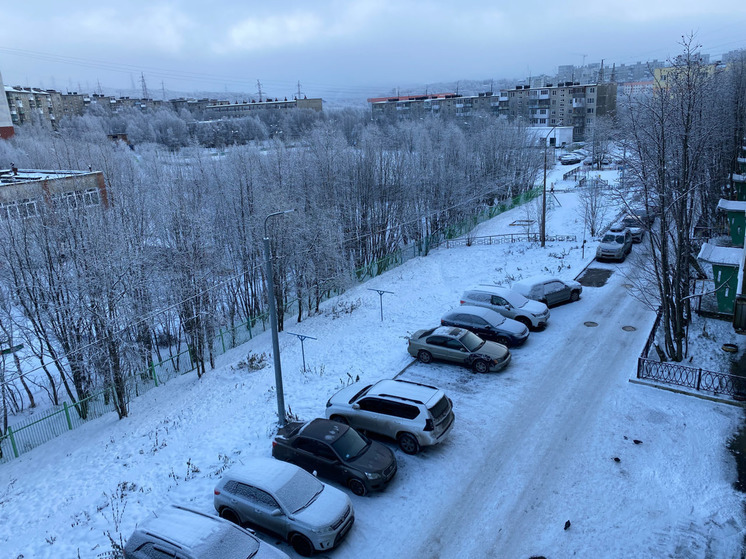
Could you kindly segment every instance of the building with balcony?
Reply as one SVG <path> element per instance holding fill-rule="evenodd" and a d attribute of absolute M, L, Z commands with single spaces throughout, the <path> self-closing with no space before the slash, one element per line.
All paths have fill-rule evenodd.
<path fill-rule="evenodd" d="M 4 95 L 0 95 L 0 139 L 7 139 L 13 136 L 15 132 L 7 97 Z M 2 77 L 0 74 L 0 92 L 4 92 L 5 88 L 2 81 Z"/>
<path fill-rule="evenodd" d="M 271 110 L 310 109 L 318 112 L 322 111 L 323 103 L 321 98 L 303 99 L 296 98 L 289 100 L 286 97 L 284 100 L 276 99 L 269 99 L 259 102 L 254 101 L 250 102 L 236 103 L 219 103 L 207 105 L 204 110 L 206 118 L 214 119 L 246 117 L 252 114 L 256 114 L 256 111 Z"/>

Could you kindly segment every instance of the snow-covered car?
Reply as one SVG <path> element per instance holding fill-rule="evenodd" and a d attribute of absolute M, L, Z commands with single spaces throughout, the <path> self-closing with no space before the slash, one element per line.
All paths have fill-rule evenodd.
<path fill-rule="evenodd" d="M 485 285 L 469 289 L 463 293 L 460 301 L 460 305 L 473 305 L 488 308 L 497 312 L 508 318 L 516 320 L 531 328 L 537 329 L 545 327 L 550 316 L 547 305 L 527 298 L 514 290 L 505 287 Z"/>
<path fill-rule="evenodd" d="M 455 419 L 451 401 L 442 390 L 429 385 L 396 379 L 385 379 L 373 384 L 363 385 L 357 383 L 342 389 L 330 398 L 326 405 L 326 416 L 334 421 L 348 424 L 356 429 L 379 434 L 396 440 L 403 451 L 408 454 L 416 454 L 423 447 L 439 444 L 451 429 Z"/>
<path fill-rule="evenodd" d="M 564 280 L 552 276 L 542 275 L 522 279 L 512 285 L 512 289 L 526 297 L 544 303 L 549 307 L 569 301 L 573 302 L 578 300 L 582 292 L 582 285 L 576 281 L 572 280 Z"/>
<path fill-rule="evenodd" d="M 529 338 L 529 328 L 522 323 L 506 317 L 488 308 L 468 305 L 462 305 L 442 315 L 441 320 L 441 326 L 453 326 L 467 329 L 483 339 L 496 342 L 509 347 L 521 346 Z"/>
<path fill-rule="evenodd" d="M 272 454 L 275 458 L 295 464 L 310 472 L 315 472 L 320 477 L 334 481 L 346 486 L 356 495 L 363 496 L 371 491 L 383 489 L 395 475 L 397 470 L 397 463 L 393 453 L 388 447 L 376 441 L 372 441 L 349 426 L 338 422 L 323 418 L 318 418 L 308 422 L 291 422 L 280 429 L 272 444 Z"/>
<path fill-rule="evenodd" d="M 568 154 L 560 155 L 559 160 L 562 165 L 568 165 L 575 164 L 579 163 L 583 161 L 583 156 L 579 154 L 573 153 Z"/>
<path fill-rule="evenodd" d="M 633 243 L 638 243 L 642 242 L 645 225 L 641 219 L 637 216 L 632 214 L 626 214 L 618 224 L 619 229 L 625 227 L 629 229 L 632 236 Z"/>
<path fill-rule="evenodd" d="M 484 340 L 475 334 L 464 328 L 445 326 L 417 331 L 408 339 L 408 353 L 423 363 L 429 363 L 436 359 L 461 364 L 478 373 L 495 372 L 503 369 L 510 363 L 511 354 L 507 347 L 498 343 Z"/>
<path fill-rule="evenodd" d="M 123 551 L 124 559 L 146 559 L 174 557 L 186 559 L 202 559 L 208 557 L 219 557 L 223 559 L 288 559 L 287 555 L 255 537 L 252 532 L 223 519 L 180 506 L 170 506 L 147 518 L 139 523 L 125 545 Z"/>
<path fill-rule="evenodd" d="M 615 260 L 620 262 L 624 261 L 631 250 L 632 242 L 632 236 L 629 228 L 614 228 L 605 234 L 597 248 L 596 255 L 596 260 Z"/>
<path fill-rule="evenodd" d="M 315 477 L 301 468 L 289 463 L 267 458 L 242 459 L 242 466 L 234 468 L 225 473 L 214 490 L 214 506 L 222 518 L 240 525 L 248 524 L 277 535 L 289 542 L 297 553 L 307 557 L 317 551 L 327 551 L 338 545 L 347 534 L 354 522 L 354 513 L 349 497 L 340 490 L 322 483 Z"/>

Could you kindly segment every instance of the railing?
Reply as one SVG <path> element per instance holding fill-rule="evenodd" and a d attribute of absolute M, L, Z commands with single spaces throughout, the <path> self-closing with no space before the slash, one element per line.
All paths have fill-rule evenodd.
<path fill-rule="evenodd" d="M 710 392 L 716 395 L 726 395 L 740 399 L 746 396 L 746 378 L 728 374 L 710 371 L 669 362 L 661 362 L 640 357 L 638 363 L 637 378 L 657 381 L 702 391 Z"/>
<path fill-rule="evenodd" d="M 540 233 L 514 233 L 512 234 L 504 234 L 443 240 L 439 245 L 440 247 L 449 248 L 460 246 L 504 244 L 519 242 L 540 242 Z M 546 241 L 568 241 L 573 242 L 577 241 L 576 235 L 546 235 Z"/>

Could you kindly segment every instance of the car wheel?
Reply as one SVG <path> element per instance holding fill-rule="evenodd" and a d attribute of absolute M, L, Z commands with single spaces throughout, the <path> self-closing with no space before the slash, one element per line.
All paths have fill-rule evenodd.
<path fill-rule="evenodd" d="M 349 425 L 349 422 L 346 417 L 339 415 L 331 415 L 330 420 L 337 422 L 342 424 Z"/>
<path fill-rule="evenodd" d="M 429 352 L 424 350 L 420 350 L 418 353 L 418 360 L 423 363 L 427 364 L 431 362 L 432 360 L 432 354 Z"/>
<path fill-rule="evenodd" d="M 507 337 L 503 336 L 498 336 L 495 341 L 500 344 L 507 346 L 511 345 L 510 344 L 509 340 Z"/>
<path fill-rule="evenodd" d="M 580 296 L 579 292 L 577 291 L 572 291 L 570 296 L 570 300 L 571 302 L 575 302 L 579 300 Z"/>
<path fill-rule="evenodd" d="M 364 483 L 360 479 L 356 478 L 351 478 L 347 483 L 348 488 L 357 496 L 363 496 L 367 494 L 367 489 Z"/>
<path fill-rule="evenodd" d="M 526 317 L 522 316 L 518 317 L 514 319 L 523 324 L 528 328 L 532 328 L 532 324 L 530 320 Z"/>
<path fill-rule="evenodd" d="M 224 519 L 235 524 L 240 525 L 240 522 L 238 516 L 232 509 L 228 508 L 224 508 L 220 511 L 219 515 Z"/>
<path fill-rule="evenodd" d="M 301 556 L 308 557 L 312 555 L 314 550 L 312 543 L 306 537 L 301 534 L 296 534 L 291 535 L 293 536 L 290 539 L 290 543 L 294 550 Z"/>
<path fill-rule="evenodd" d="M 400 433 L 397 437 L 397 441 L 402 451 L 408 454 L 412 455 L 417 454 L 420 448 L 419 442 L 417 440 L 412 434 L 408 433 Z"/>
<path fill-rule="evenodd" d="M 476 359 L 473 364 L 473 368 L 474 372 L 479 373 L 485 373 L 488 371 L 489 367 L 487 362 L 482 359 Z"/>

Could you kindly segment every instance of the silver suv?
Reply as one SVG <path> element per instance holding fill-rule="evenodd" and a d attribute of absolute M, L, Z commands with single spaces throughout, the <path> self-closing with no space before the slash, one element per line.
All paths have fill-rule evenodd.
<path fill-rule="evenodd" d="M 339 422 L 348 424 L 354 428 L 379 434 L 396 440 L 403 451 L 408 454 L 416 454 L 421 447 L 439 444 L 454 424 L 454 415 L 451 401 L 442 390 L 432 386 L 407 381 L 386 379 L 373 384 L 363 385 L 359 383 L 346 387 L 331 397 L 327 403 L 326 417 Z"/>
<path fill-rule="evenodd" d="M 222 517 L 238 524 L 250 524 L 277 535 L 288 541 L 299 555 L 309 556 L 316 551 L 327 551 L 338 545 L 346 535 L 354 521 L 354 514 L 349 497 L 340 490 L 322 483 L 312 475 L 295 465 L 277 460 L 256 458 L 244 461 L 242 466 L 226 472 L 214 491 L 214 507 Z"/>
<path fill-rule="evenodd" d="M 207 557 L 219 557 L 223 559 L 289 559 L 286 554 L 259 540 L 249 531 L 223 519 L 179 506 L 171 506 L 139 523 L 124 547 L 124 559 L 147 559 L 172 557 L 182 559 L 201 559 Z"/>
<path fill-rule="evenodd" d="M 506 317 L 519 321 L 529 328 L 543 328 L 547 324 L 550 314 L 546 304 L 528 299 L 516 291 L 508 288 L 497 286 L 479 286 L 464 292 L 460 300 L 461 305 L 470 305 L 483 307 L 491 309 Z"/>
<path fill-rule="evenodd" d="M 631 250 L 632 244 L 632 235 L 630 230 L 625 227 L 614 227 L 605 234 L 597 248 L 596 255 L 596 260 L 616 260 L 620 262 L 624 261 Z"/>

